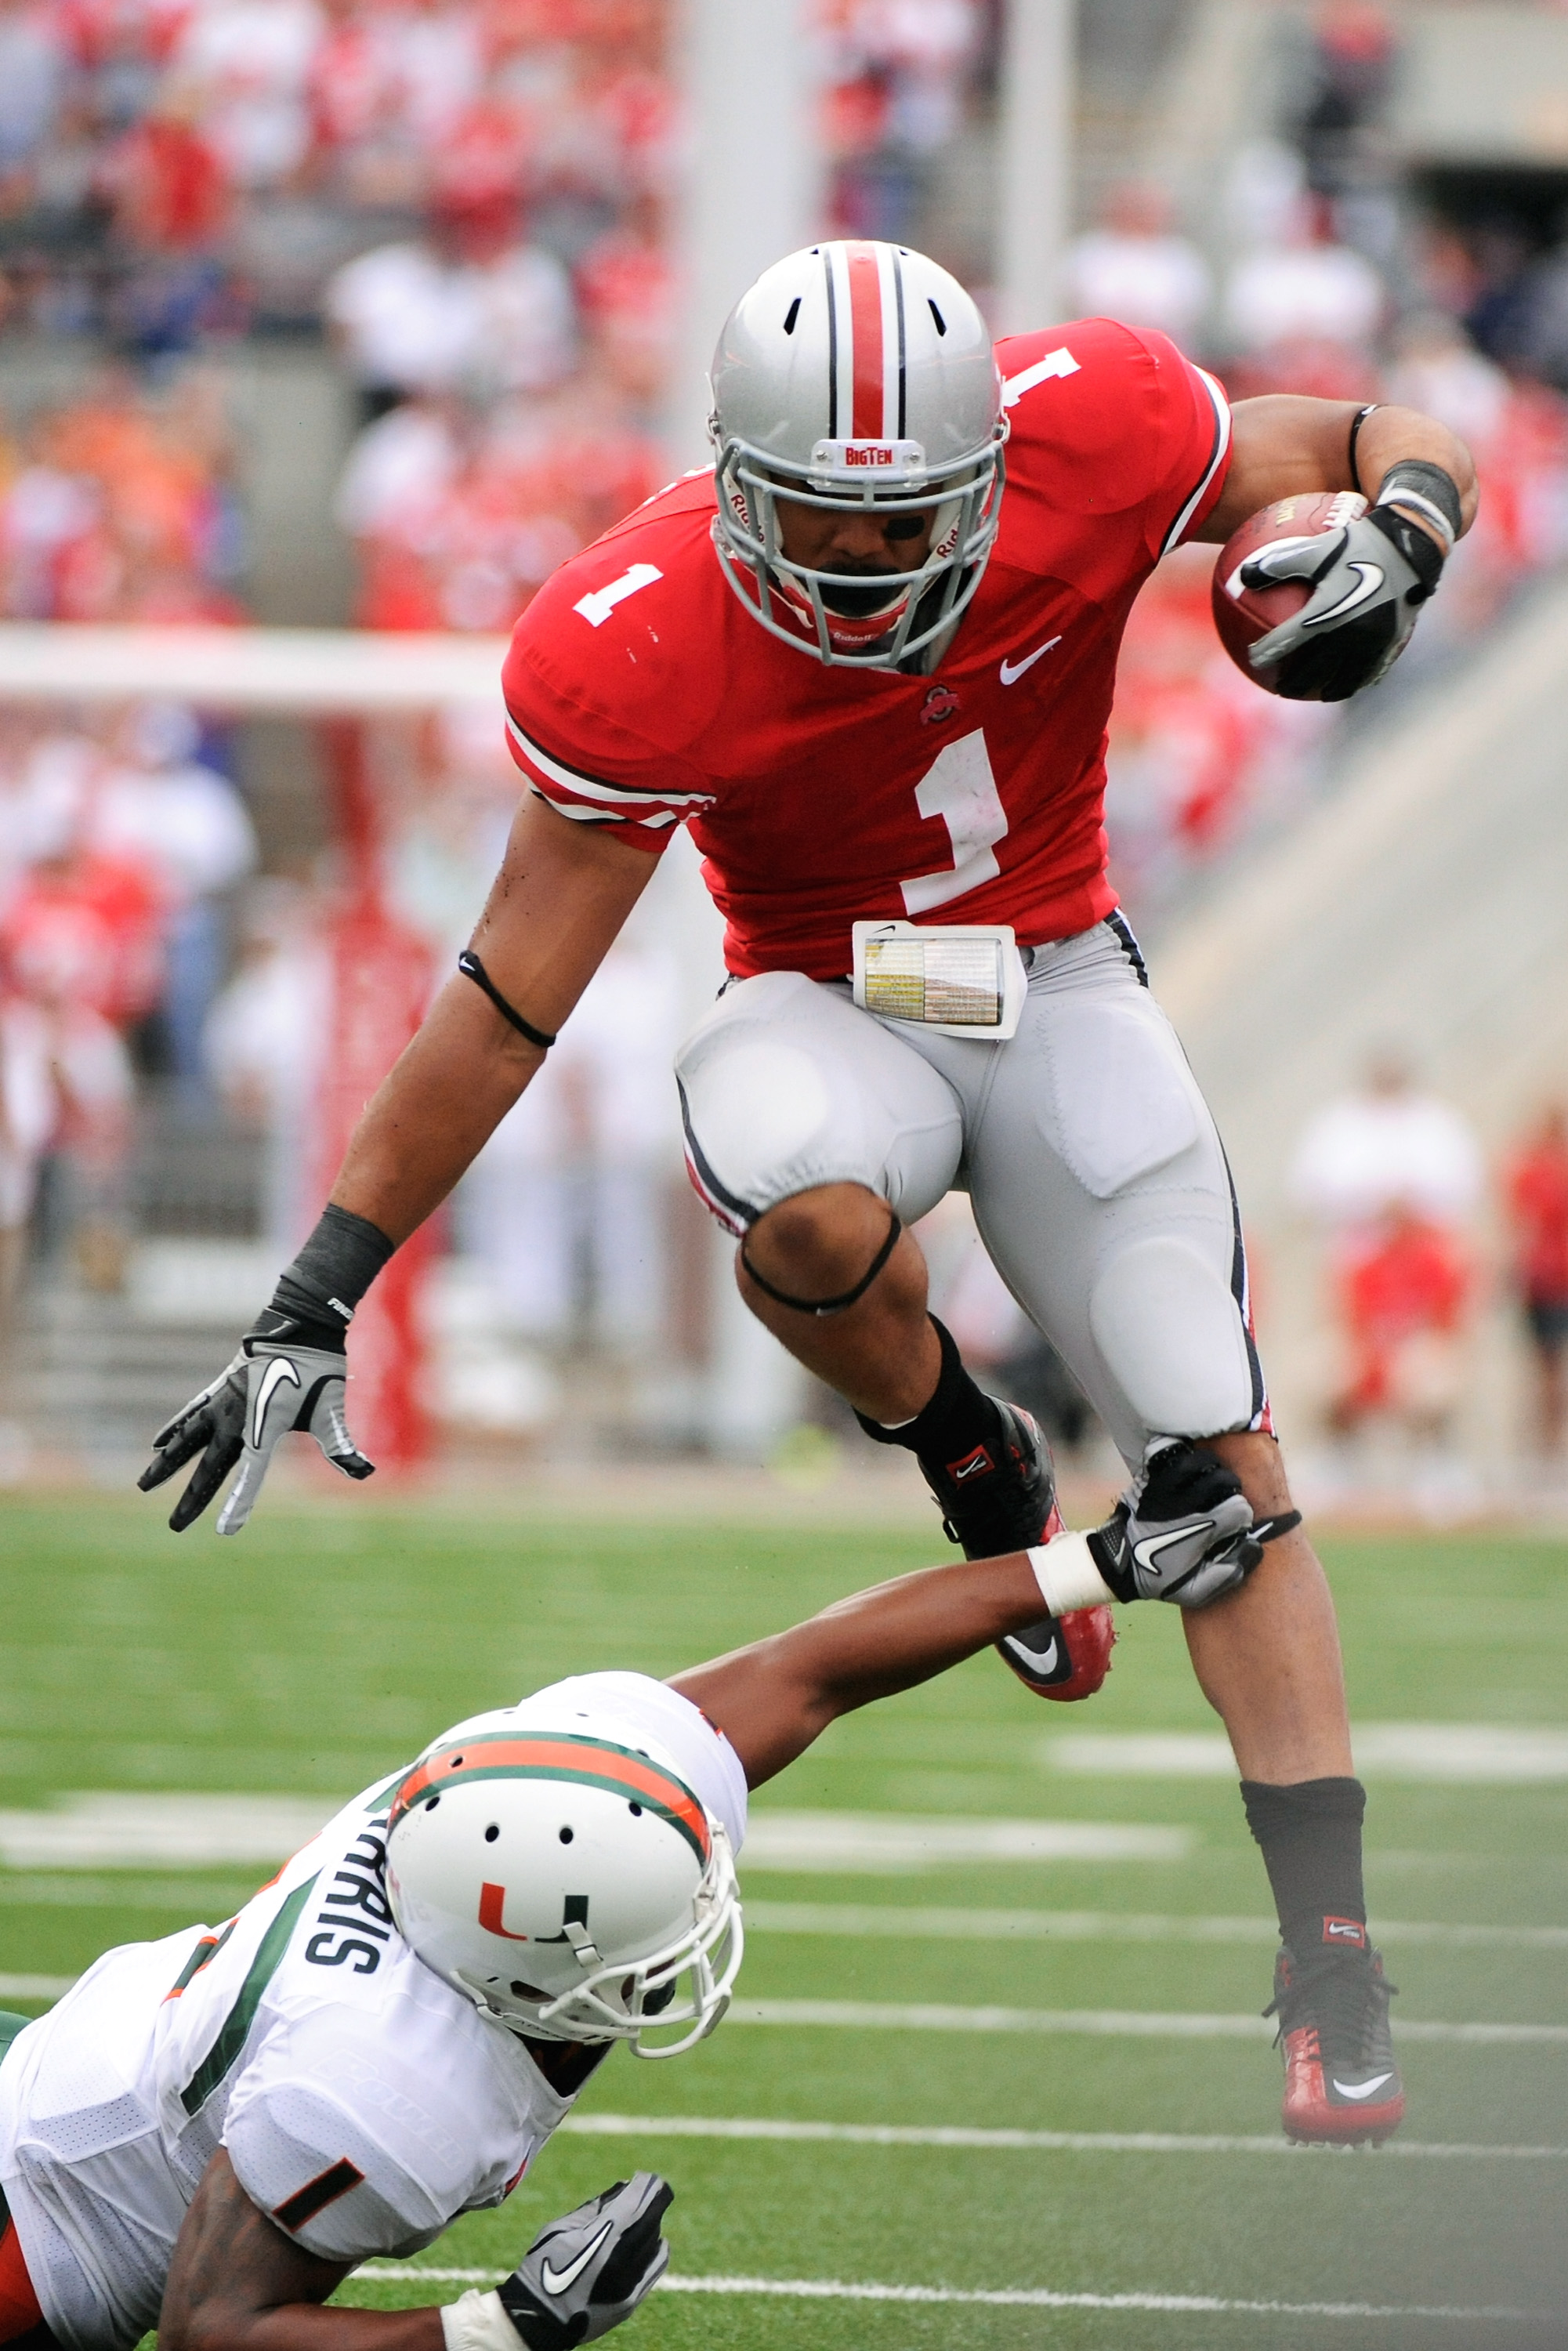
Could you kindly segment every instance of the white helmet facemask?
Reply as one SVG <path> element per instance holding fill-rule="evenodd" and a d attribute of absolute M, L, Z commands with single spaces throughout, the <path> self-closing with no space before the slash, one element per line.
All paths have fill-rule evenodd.
<path fill-rule="evenodd" d="M 392 1803 L 388 1832 L 387 1887 L 394 1918 L 415 1954 L 487 2016 L 521 2036 L 581 2043 L 625 2040 L 641 2057 L 674 2056 L 713 2032 L 728 2004 L 745 1947 L 728 1837 L 659 1750 L 623 1743 L 612 1720 L 580 1718 L 581 1730 L 534 1729 L 502 1709 L 446 1732 L 407 1774 Z"/>
<path fill-rule="evenodd" d="M 908 249 L 868 241 L 823 245 L 789 256 L 764 274 L 730 315 L 715 357 L 710 431 L 716 451 L 716 546 L 732 589 L 770 634 L 830 664 L 894 670 L 949 630 L 975 595 L 998 530 L 1008 428 L 989 334 L 973 301 L 946 272 Z M 915 538 L 929 520 L 931 543 L 920 564 L 904 572 L 834 572 L 793 560 L 783 551 L 780 503 L 821 510 L 866 509 L 881 522 L 908 517 Z"/>

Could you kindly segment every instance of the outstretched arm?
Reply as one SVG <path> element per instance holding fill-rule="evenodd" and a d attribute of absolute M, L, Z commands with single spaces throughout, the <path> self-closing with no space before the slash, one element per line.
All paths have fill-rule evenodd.
<path fill-rule="evenodd" d="M 1280 394 L 1238 402 L 1232 412 L 1232 456 L 1224 493 L 1197 537 L 1222 545 L 1240 524 L 1273 502 L 1295 495 L 1353 490 L 1349 437 L 1360 403 Z M 1474 519 L 1479 496 L 1475 468 L 1467 446 L 1445 425 L 1415 410 L 1392 404 L 1376 407 L 1364 420 L 1356 441 L 1356 473 L 1363 494 L 1375 500 L 1391 466 L 1413 458 L 1440 466 L 1453 480 L 1461 496 L 1461 534 Z"/>
<path fill-rule="evenodd" d="M 469 2294 L 446 2309 L 428 2305 L 391 2313 L 320 2306 L 353 2267 L 308 2253 L 249 2199 L 222 2148 L 207 2167 L 180 2230 L 164 2292 L 158 2333 L 160 2351 L 561 2351 L 559 2346 L 601 2337 L 631 2316 L 661 2276 L 669 2258 L 660 2228 L 673 2192 L 658 2176 L 640 2171 L 546 2227 L 497 2292 Z"/>
<path fill-rule="evenodd" d="M 800 1625 L 674 1677 L 671 1684 L 722 1728 L 738 1754 L 750 1786 L 760 1786 L 798 1757 L 841 1715 L 929 1679 L 999 1638 L 1039 1622 L 1045 1612 L 1040 1585 L 1027 1553 L 917 1572 L 847 1598 Z"/>
<path fill-rule="evenodd" d="M 330 2262 L 307 2252 L 256 2206 L 242 2188 L 225 2151 L 218 2150 L 204 2175 L 182 2224 L 164 2294 L 158 2332 L 161 2351 L 445 2351 L 440 2309 L 429 2307 L 390 2313 L 319 2307 L 350 2273 L 350 2265 Z"/>
<path fill-rule="evenodd" d="M 455 975 L 438 994 L 423 1023 L 365 1110 L 352 1138 L 331 1196 L 333 1203 L 366 1219 L 399 1244 L 443 1201 L 539 1068 L 545 1055 L 510 1027 L 474 981 Z M 499 994 L 536 1029 L 553 1034 L 572 1010 L 653 873 L 657 860 L 590 826 L 566 820 L 530 791 L 517 810 L 503 863 L 470 944 Z"/>

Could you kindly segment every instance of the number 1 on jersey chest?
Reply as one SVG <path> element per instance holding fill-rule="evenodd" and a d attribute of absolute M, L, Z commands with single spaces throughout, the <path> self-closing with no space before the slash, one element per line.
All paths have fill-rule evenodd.
<path fill-rule="evenodd" d="M 947 869 L 903 881 L 900 884 L 906 914 L 911 917 L 950 903 L 999 874 L 995 847 L 1009 831 L 1008 818 L 1001 803 L 982 728 L 947 744 L 915 789 L 919 815 L 927 820 L 939 818 L 946 823 L 952 847 L 953 863 Z"/>

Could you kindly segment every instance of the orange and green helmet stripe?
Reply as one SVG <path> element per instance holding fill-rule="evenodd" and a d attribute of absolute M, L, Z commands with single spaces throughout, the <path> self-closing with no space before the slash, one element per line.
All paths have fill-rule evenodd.
<path fill-rule="evenodd" d="M 712 1855 L 712 1836 L 705 1809 L 691 1790 L 672 1772 L 643 1755 L 604 1740 L 569 1733 L 498 1731 L 457 1740 L 423 1759 L 406 1776 L 393 1799 L 388 1826 L 389 1838 L 406 1815 L 429 1798 L 476 1782 L 502 1779 L 528 1779 L 570 1782 L 616 1794 L 665 1821 L 683 1836 L 705 1869 Z"/>

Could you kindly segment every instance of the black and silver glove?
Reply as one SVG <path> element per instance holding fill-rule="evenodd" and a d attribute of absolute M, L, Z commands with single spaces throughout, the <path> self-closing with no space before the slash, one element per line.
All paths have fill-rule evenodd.
<path fill-rule="evenodd" d="M 1120 1501 L 1109 1522 L 1087 1534 L 1088 1548 L 1105 1583 L 1119 1600 L 1160 1599 L 1191 1609 L 1201 1608 L 1238 1588 L 1261 1562 L 1263 1553 L 1252 1510 L 1237 1476 L 1214 1455 L 1184 1439 L 1156 1438 L 1146 1451 L 1141 1473 Z M 1269 1532 L 1285 1531 L 1278 1522 L 1270 1522 Z"/>
<path fill-rule="evenodd" d="M 168 1523 L 181 1532 L 204 1510 L 237 1463 L 242 1468 L 216 1522 L 219 1535 L 237 1534 L 249 1518 L 277 1441 L 291 1429 L 310 1433 L 332 1465 L 357 1480 L 373 1475 L 373 1465 L 355 1446 L 346 1426 L 347 1330 L 361 1297 L 393 1252 L 393 1244 L 376 1226 L 350 1212 L 329 1205 L 299 1255 L 280 1277 L 270 1305 L 257 1319 L 225 1370 L 156 1434 L 154 1458 L 138 1481 L 141 1491 L 154 1489 L 198 1454 L 202 1457 Z"/>
<path fill-rule="evenodd" d="M 247 1521 L 280 1437 L 295 1429 L 313 1435 L 328 1460 L 351 1479 L 361 1479 L 373 1474 L 373 1465 L 359 1451 L 349 1433 L 345 1417 L 347 1360 L 344 1352 L 287 1344 L 248 1336 L 225 1370 L 156 1434 L 154 1458 L 137 1483 L 143 1492 L 157 1488 L 200 1452 L 198 1466 L 170 1517 L 172 1530 L 182 1532 L 205 1509 L 237 1462 L 241 1469 L 215 1524 L 219 1535 L 236 1534 Z"/>
<path fill-rule="evenodd" d="M 1285 698 L 1341 702 L 1386 674 L 1413 633 L 1417 609 L 1435 592 L 1461 518 L 1458 490 L 1441 468 L 1411 460 L 1390 469 L 1373 508 L 1332 535 L 1283 538 L 1248 559 L 1240 568 L 1241 584 L 1253 591 L 1292 580 L 1307 582 L 1313 590 L 1300 611 L 1249 647 L 1248 661 L 1255 673 L 1273 672 L 1273 690 Z M 1447 549 L 1399 507 L 1415 505 L 1447 538 Z"/>
<path fill-rule="evenodd" d="M 638 2171 L 629 2182 L 620 2182 L 545 2229 L 497 2294 L 507 2316 L 528 2351 L 569 2351 L 599 2339 L 631 2316 L 667 2267 L 670 2250 L 660 2233 L 662 2219 L 674 2199 L 674 2189 L 658 2175 Z"/>

